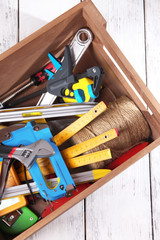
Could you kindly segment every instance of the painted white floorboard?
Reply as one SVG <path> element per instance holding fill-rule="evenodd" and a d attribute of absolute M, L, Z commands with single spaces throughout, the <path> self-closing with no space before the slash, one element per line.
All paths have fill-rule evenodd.
<path fill-rule="evenodd" d="M 159 47 L 160 40 L 160 1 L 156 0 L 152 1 L 146 0 L 145 3 L 145 13 L 146 25 L 146 29 L 147 63 L 147 79 L 148 85 L 152 92 L 160 103 L 160 45 Z M 160 238 L 160 147 L 158 147 L 153 151 L 151 153 L 151 178 L 152 180 L 151 184 L 152 194 L 153 228 L 153 232 L 154 240 L 159 240 Z"/>
<path fill-rule="evenodd" d="M 46 24 L 65 12 L 80 2 L 79 0 L 51 0 L 33 0 L 35 1 L 29 0 L 20 0 L 19 3 L 19 7 L 20 29 L 19 27 L 20 40 L 24 39 L 26 37 Z M 53 38 L 54 40 L 54 35 Z"/>
<path fill-rule="evenodd" d="M 85 236 L 84 227 L 84 210 L 82 202 L 80 202 L 72 208 L 50 223 L 27 239 L 28 240 L 45 240 L 54 239 L 61 240 L 59 239 L 66 240 L 84 240 L 84 234 Z"/>
<path fill-rule="evenodd" d="M 18 0 L 0 0 L 0 53 L 4 52 L 5 51 L 9 48 L 16 44 L 18 40 Z"/>
<path fill-rule="evenodd" d="M 149 199 L 150 197 L 149 184 L 147 184 L 148 178 L 144 176 L 143 172 L 148 173 L 148 158 L 143 158 L 111 181 L 99 189 L 86 199 L 86 210 L 87 208 L 86 218 L 87 240 L 129 240 L 140 240 L 145 239 L 149 240 L 152 239 L 151 226 L 150 210 Z M 147 182 L 144 185 L 144 179 Z"/>
<path fill-rule="evenodd" d="M 149 163 L 148 155 L 128 169 L 102 188 L 87 198 L 86 205 L 86 216 L 87 230 L 86 239 L 88 240 L 95 239 L 101 240 L 134 239 L 141 240 L 142 239 L 152 239 L 151 211 L 150 194 Z M 95 4 L 107 21 L 107 30 L 136 70 L 145 82 L 145 61 L 144 28 L 144 20 L 143 1 L 139 0 L 135 1 L 120 1 L 116 0 L 110 1 L 103 1 L 93 0 Z"/>

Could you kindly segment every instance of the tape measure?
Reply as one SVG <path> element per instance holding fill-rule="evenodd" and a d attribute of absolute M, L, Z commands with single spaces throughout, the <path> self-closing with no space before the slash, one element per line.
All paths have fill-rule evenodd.
<path fill-rule="evenodd" d="M 89 85 L 93 84 L 93 80 L 90 79 L 86 77 L 83 78 L 78 80 L 78 82 L 74 84 L 73 85 L 72 87 L 73 91 L 80 89 L 82 89 L 84 92 L 85 98 L 85 102 L 89 102 L 91 98 L 88 91 L 88 85 Z M 73 102 L 77 102 L 77 100 L 75 99 L 67 98 L 68 93 L 67 95 L 66 93 L 66 97 L 62 98 L 64 102 L 68 103 Z M 67 90 L 69 91 L 70 90 L 66 89 Z M 67 93 L 67 91 L 65 92 Z M 71 93 L 73 93 L 72 91 Z"/>
<path fill-rule="evenodd" d="M 103 143 L 105 143 L 117 137 L 118 136 L 118 132 L 116 128 L 109 130 L 98 136 L 92 138 L 80 143 L 63 150 L 64 151 L 61 151 L 62 156 L 64 159 L 67 164 L 67 159 L 70 159 L 81 154 L 94 148 L 98 146 Z"/>
<path fill-rule="evenodd" d="M 99 151 L 84 155 L 70 159 L 69 158 L 66 162 L 68 168 L 74 168 L 90 164 L 101 161 L 111 159 L 112 157 L 110 149 L 107 149 Z"/>
<path fill-rule="evenodd" d="M 75 134 L 83 128 L 98 116 L 102 113 L 108 108 L 106 104 L 102 101 L 99 103 L 93 108 L 88 112 L 79 118 L 71 124 L 56 135 L 53 138 L 53 140 L 57 146 L 59 146 L 74 135 Z"/>

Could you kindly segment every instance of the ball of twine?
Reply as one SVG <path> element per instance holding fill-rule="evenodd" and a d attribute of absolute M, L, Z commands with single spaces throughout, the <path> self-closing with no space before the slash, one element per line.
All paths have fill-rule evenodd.
<path fill-rule="evenodd" d="M 113 128 L 117 128 L 119 135 L 118 137 L 91 150 L 85 153 L 93 152 L 109 148 L 111 148 L 112 160 L 108 160 L 92 164 L 89 165 L 88 169 L 101 168 L 105 166 L 105 165 L 114 160 L 123 154 L 136 145 L 146 140 L 150 137 L 151 131 L 149 126 L 147 122 L 141 112 L 137 107 L 134 102 L 127 97 L 123 96 L 118 99 L 114 101 L 109 104 L 109 108 L 103 113 L 84 128 L 76 134 L 70 139 L 70 143 L 73 145 L 84 141 L 101 134 Z"/>

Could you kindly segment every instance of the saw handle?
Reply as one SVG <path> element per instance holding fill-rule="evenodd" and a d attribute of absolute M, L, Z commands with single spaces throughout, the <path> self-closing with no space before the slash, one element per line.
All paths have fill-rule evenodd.
<path fill-rule="evenodd" d="M 1 203 L 1 199 L 2 199 L 6 184 L 7 184 L 8 175 L 9 175 L 10 168 L 14 160 L 13 158 L 9 159 L 10 158 L 4 158 L 2 162 L 2 166 L 0 178 L 0 201 Z"/>

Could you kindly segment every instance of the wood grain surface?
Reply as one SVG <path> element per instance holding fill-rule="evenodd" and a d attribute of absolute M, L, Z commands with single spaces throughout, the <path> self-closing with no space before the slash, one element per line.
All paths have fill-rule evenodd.
<path fill-rule="evenodd" d="M 27 240 L 57 239 L 88 240 L 133 240 L 159 240 L 160 232 L 160 165 L 159 161 L 160 157 L 160 146 L 149 155 L 143 158 L 125 171 L 65 213 L 30 237 Z M 107 22 L 107 30 L 138 73 L 151 90 L 155 97 L 160 101 L 159 90 L 160 85 L 159 80 L 160 52 L 159 44 L 160 40 L 160 4 L 159 0 L 125 0 L 121 1 L 117 0 L 108 1 L 104 0 L 92 0 Z M 47 23 L 80 2 L 79 0 L 44 0 L 27 0 L 0 0 L 0 54 Z"/>

